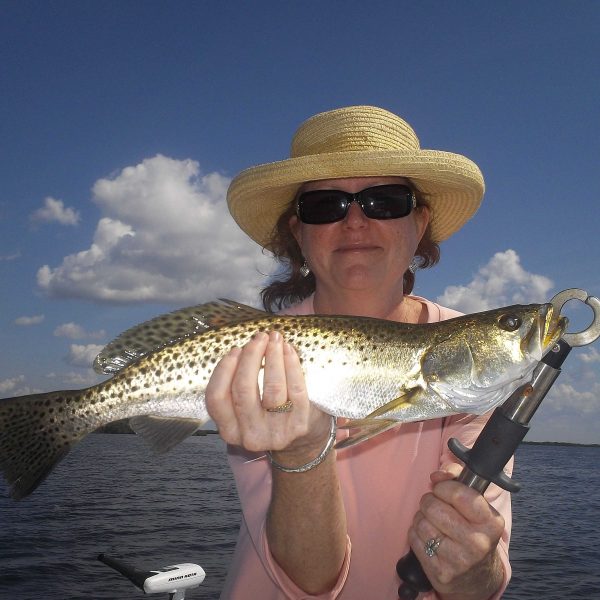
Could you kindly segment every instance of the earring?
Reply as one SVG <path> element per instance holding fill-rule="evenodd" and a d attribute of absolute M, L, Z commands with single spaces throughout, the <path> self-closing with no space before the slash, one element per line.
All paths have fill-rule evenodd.
<path fill-rule="evenodd" d="M 310 274 L 310 270 L 307 264 L 306 260 L 305 259 L 302 265 L 299 270 L 300 273 L 302 277 L 306 277 Z"/>
<path fill-rule="evenodd" d="M 411 261 L 408 268 L 411 273 L 413 274 L 420 268 L 423 263 L 423 258 L 419 256 L 414 256 Z"/>

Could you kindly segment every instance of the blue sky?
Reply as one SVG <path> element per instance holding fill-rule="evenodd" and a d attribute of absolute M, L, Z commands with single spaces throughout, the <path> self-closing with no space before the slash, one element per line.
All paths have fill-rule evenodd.
<path fill-rule="evenodd" d="M 591 0 L 530 2 L 354 1 L 225 2 L 89 1 L 34 2 L 0 1 L 0 329 L 0 397 L 86 385 L 97 381 L 88 365 L 98 349 L 125 328 L 167 310 L 224 296 L 256 303 L 256 291 L 273 265 L 227 218 L 223 198 L 230 178 L 246 166 L 286 158 L 292 133 L 305 118 L 321 111 L 353 104 L 375 104 L 402 115 L 415 129 L 423 147 L 464 153 L 478 163 L 486 177 L 487 193 L 479 213 L 460 233 L 443 244 L 440 265 L 419 275 L 415 292 L 467 311 L 524 301 L 546 301 L 562 288 L 579 287 L 600 296 L 598 217 L 600 140 L 600 3 Z M 600 346 L 575 350 L 557 384 L 534 419 L 529 439 L 600 443 Z M 572 307 L 568 313 L 583 327 L 588 312 Z"/>

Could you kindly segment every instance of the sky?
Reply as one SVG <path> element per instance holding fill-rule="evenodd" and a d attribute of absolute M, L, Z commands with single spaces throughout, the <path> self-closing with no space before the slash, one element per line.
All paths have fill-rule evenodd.
<path fill-rule="evenodd" d="M 600 297 L 599 253 L 600 145 L 600 3 L 594 0 L 524 2 L 356 0 L 256 1 L 0 1 L 0 398 L 91 385 L 99 381 L 90 364 L 101 348 L 123 330 L 166 311 L 223 297 L 258 305 L 258 291 L 275 267 L 271 259 L 241 233 L 226 211 L 225 192 L 232 177 L 245 167 L 287 158 L 293 131 L 310 115 L 342 106 L 368 104 L 391 110 L 411 123 L 424 147 L 465 154 L 479 165 L 486 179 L 486 198 L 474 219 L 441 246 L 442 258 L 436 268 L 418 272 L 415 293 L 466 312 L 523 302 L 546 302 L 559 290 L 576 287 Z M 573 350 L 559 379 L 533 419 L 528 440 L 600 443 L 600 343 Z M 582 303 L 569 303 L 565 310 L 573 322 L 570 330 L 586 328 L 592 314 Z"/>

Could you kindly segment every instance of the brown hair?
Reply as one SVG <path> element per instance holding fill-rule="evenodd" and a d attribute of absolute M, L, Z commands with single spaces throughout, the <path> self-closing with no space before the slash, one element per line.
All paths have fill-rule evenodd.
<path fill-rule="evenodd" d="M 312 271 L 305 277 L 300 271 L 304 261 L 300 248 L 289 227 L 289 220 L 296 212 L 294 200 L 280 216 L 265 248 L 272 253 L 281 266 L 280 275 L 267 284 L 260 292 L 265 310 L 272 312 L 301 301 L 307 297 L 315 291 L 316 281 Z M 428 225 L 420 242 L 415 252 L 418 268 L 425 268 L 433 266 L 439 261 L 440 255 L 439 245 L 431 237 L 430 225 Z M 415 274 L 408 269 L 403 276 L 403 283 L 404 295 L 412 292 L 415 282 Z M 415 190 L 417 198 L 417 211 L 419 206 L 428 206 L 419 192 Z"/>

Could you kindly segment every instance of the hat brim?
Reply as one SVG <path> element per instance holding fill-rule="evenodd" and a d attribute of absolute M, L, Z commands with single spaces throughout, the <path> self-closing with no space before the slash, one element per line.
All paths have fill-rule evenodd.
<path fill-rule="evenodd" d="M 227 199 L 230 212 L 238 224 L 251 238 L 264 247 L 268 242 L 278 219 L 294 198 L 300 185 L 309 181 L 353 177 L 396 176 L 408 178 L 425 197 L 432 214 L 430 223 L 432 239 L 437 242 L 445 240 L 458 230 L 475 214 L 481 203 L 485 187 L 483 177 L 477 165 L 464 156 L 447 152 L 431 150 L 403 151 L 397 150 L 339 152 L 302 156 L 256 166 L 243 171 L 233 179 L 227 193 Z"/>

